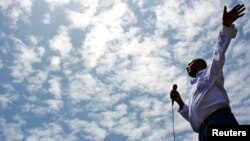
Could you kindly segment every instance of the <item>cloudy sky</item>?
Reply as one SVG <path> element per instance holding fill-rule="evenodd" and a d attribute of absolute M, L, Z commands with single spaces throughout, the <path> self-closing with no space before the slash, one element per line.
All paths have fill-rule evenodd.
<path fill-rule="evenodd" d="M 221 28 L 221 19 L 224 4 L 230 9 L 238 3 L 244 3 L 246 8 L 245 15 L 235 23 L 238 30 L 237 37 L 232 40 L 226 55 L 226 62 L 224 67 L 225 85 L 228 92 L 231 107 L 240 124 L 250 124 L 250 96 L 250 74 L 249 70 L 250 66 L 250 45 L 250 26 L 249 1 L 245 0 L 238 1 L 230 0 L 213 1 L 183 0 L 58 0 L 0 0 L 0 129 L 0 140 L 9 141 L 149 141 L 160 141 L 173 140 L 172 108 L 169 93 L 174 83 L 178 84 L 178 89 L 185 101 L 189 99 L 190 80 L 185 71 L 185 67 L 189 60 L 198 57 L 204 58 L 209 62 L 216 46 L 218 34 Z M 193 132 L 189 124 L 177 113 L 178 107 L 175 103 L 174 110 L 176 141 L 196 141 L 198 134 Z"/>

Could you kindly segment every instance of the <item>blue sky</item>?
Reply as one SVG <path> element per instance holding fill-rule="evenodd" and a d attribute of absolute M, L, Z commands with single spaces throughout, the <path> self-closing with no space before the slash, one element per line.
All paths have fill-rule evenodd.
<path fill-rule="evenodd" d="M 178 89 L 185 101 L 189 99 L 190 80 L 185 71 L 186 64 L 193 58 L 201 57 L 210 62 L 213 51 L 216 46 L 218 34 L 221 28 L 221 18 L 224 5 L 230 9 L 238 3 L 244 3 L 246 8 L 245 15 L 235 23 L 238 33 L 236 38 L 232 40 L 226 55 L 226 62 L 224 67 L 225 85 L 230 101 L 230 105 L 236 117 L 240 124 L 249 124 L 250 99 L 249 90 L 250 75 L 249 71 L 250 65 L 248 56 L 250 52 L 249 43 L 250 30 L 249 13 L 250 4 L 247 0 L 237 1 L 228 0 L 222 1 L 213 1 L 163 0 L 63 0 L 0 0 L 0 110 L 0 140 L 9 141 L 57 141 L 61 140 L 76 141 L 159 141 L 173 140 L 171 101 L 168 94 L 174 83 L 178 84 Z M 176 140 L 183 141 L 197 140 L 198 135 L 192 131 L 190 125 L 177 113 L 178 107 L 175 103 L 174 108 Z"/>

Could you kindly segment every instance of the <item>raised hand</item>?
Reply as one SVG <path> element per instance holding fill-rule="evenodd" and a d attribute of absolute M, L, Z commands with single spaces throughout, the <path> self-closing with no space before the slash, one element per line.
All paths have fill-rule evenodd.
<path fill-rule="evenodd" d="M 227 12 L 227 8 L 228 7 L 224 6 L 224 10 L 222 19 L 223 21 L 223 25 L 227 26 L 231 26 L 231 24 L 239 18 L 243 16 L 244 15 L 243 11 L 245 10 L 244 4 L 241 5 L 239 4 L 235 6 L 231 11 Z"/>

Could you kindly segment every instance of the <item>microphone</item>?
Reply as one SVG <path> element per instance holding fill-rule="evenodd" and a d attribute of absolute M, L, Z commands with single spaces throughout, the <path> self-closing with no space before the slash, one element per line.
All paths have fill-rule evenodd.
<path fill-rule="evenodd" d="M 177 91 L 175 90 L 177 90 L 177 85 L 175 83 L 173 86 L 173 90 Z M 172 106 L 174 104 L 174 100 L 175 96 L 174 97 L 172 100 Z"/>

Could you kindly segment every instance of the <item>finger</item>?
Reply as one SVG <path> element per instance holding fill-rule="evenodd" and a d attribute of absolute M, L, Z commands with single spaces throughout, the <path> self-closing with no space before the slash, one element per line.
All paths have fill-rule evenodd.
<path fill-rule="evenodd" d="M 233 9 L 237 10 L 240 5 L 241 4 L 236 5 L 232 10 L 235 10 Z"/>
<path fill-rule="evenodd" d="M 238 10 L 242 8 L 243 6 L 244 8 L 244 4 L 241 5 L 240 4 L 237 8 L 236 6 L 236 10 Z"/>
<path fill-rule="evenodd" d="M 228 7 L 224 6 L 224 14 L 227 13 L 227 8 Z"/>
<path fill-rule="evenodd" d="M 237 11 L 237 14 L 240 14 L 246 9 L 244 8 L 239 11 Z"/>
<path fill-rule="evenodd" d="M 238 18 L 242 17 L 245 13 L 238 15 L 238 17 L 236 18 Z"/>

